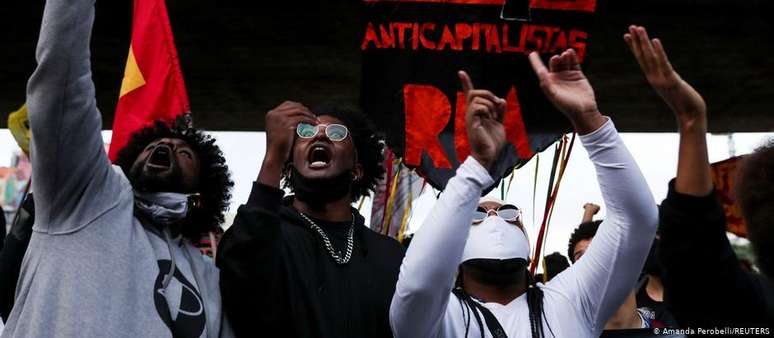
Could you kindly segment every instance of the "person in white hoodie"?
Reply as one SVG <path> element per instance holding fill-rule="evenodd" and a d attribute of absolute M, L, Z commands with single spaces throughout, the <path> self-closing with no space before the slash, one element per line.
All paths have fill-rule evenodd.
<path fill-rule="evenodd" d="M 463 71 L 459 74 L 467 100 L 466 127 L 472 153 L 457 170 L 433 208 L 432 214 L 416 234 L 403 262 L 390 310 L 390 323 L 395 337 L 597 337 L 602 331 L 606 322 L 633 288 L 654 237 L 658 220 L 655 201 L 638 167 L 619 136 L 611 120 L 599 112 L 592 87 L 581 71 L 576 53 L 569 50 L 551 58 L 548 69 L 534 52 L 529 57 L 546 97 L 570 120 L 594 164 L 608 214 L 582 260 L 565 270 L 545 285 L 535 283 L 527 270 L 530 248 L 525 231 L 491 211 L 481 223 L 473 222 L 481 191 L 495 183 L 489 171 L 506 141 L 502 119 L 507 102 L 488 91 L 474 89 L 470 79 Z"/>

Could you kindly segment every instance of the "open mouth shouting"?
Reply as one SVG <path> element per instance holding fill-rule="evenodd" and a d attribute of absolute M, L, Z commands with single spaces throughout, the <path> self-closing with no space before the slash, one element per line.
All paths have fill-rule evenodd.
<path fill-rule="evenodd" d="M 146 167 L 153 170 L 158 171 L 165 171 L 171 169 L 173 162 L 173 156 L 172 149 L 168 146 L 164 144 L 157 145 L 149 156 L 146 162 Z"/>
<path fill-rule="evenodd" d="M 310 169 L 323 169 L 329 167 L 330 163 L 332 159 L 332 152 L 329 145 L 319 142 L 314 144 L 309 148 L 307 156 L 308 165 Z"/>

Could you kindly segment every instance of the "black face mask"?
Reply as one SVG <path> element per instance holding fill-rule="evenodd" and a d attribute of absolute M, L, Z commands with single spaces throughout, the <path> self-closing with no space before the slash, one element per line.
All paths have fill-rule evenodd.
<path fill-rule="evenodd" d="M 657 248 L 659 245 L 658 239 L 654 239 L 650 250 L 643 268 L 643 273 L 656 276 L 661 276 L 661 268 L 658 259 Z"/>
<path fill-rule="evenodd" d="M 520 283 L 526 279 L 527 273 L 526 267 L 527 263 L 525 259 L 521 258 L 516 258 L 512 259 L 501 260 L 497 259 L 472 259 L 465 262 L 462 265 L 463 270 L 474 280 L 482 284 L 497 287 L 503 287 Z"/>
<path fill-rule="evenodd" d="M 339 200 L 351 192 L 352 181 L 352 170 L 346 170 L 340 174 L 330 178 L 314 179 L 309 179 L 303 176 L 291 165 L 290 183 L 296 198 L 314 207 L 319 207 L 331 202 Z"/>

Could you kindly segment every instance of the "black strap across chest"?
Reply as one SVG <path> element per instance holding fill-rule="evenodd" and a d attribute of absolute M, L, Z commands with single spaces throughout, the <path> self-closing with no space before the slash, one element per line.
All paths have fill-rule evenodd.
<path fill-rule="evenodd" d="M 479 310 L 473 312 L 479 325 L 482 324 L 478 314 L 480 312 L 492 337 L 497 338 L 507 338 L 507 334 L 491 311 L 458 289 L 455 289 L 453 292 L 458 298 L 462 300 L 475 310 Z"/>

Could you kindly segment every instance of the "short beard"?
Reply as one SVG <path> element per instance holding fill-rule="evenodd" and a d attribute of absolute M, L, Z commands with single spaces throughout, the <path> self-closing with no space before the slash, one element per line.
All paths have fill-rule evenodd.
<path fill-rule="evenodd" d="M 179 166 L 175 165 L 170 173 L 162 177 L 153 174 L 149 175 L 144 174 L 144 165 L 137 165 L 131 169 L 128 179 L 129 179 L 134 189 L 143 192 L 176 192 L 183 193 L 184 191 L 182 175 L 182 171 Z"/>
<path fill-rule="evenodd" d="M 291 165 L 289 177 L 290 186 L 294 193 L 295 198 L 307 204 L 314 209 L 319 209 L 332 202 L 340 200 L 345 197 L 351 192 L 352 184 L 352 170 L 346 170 L 335 176 L 328 178 L 318 178 L 310 179 L 301 175 L 295 167 Z"/>
<path fill-rule="evenodd" d="M 526 279 L 527 273 L 526 268 L 527 264 L 525 259 L 520 258 L 502 260 L 496 259 L 472 259 L 462 263 L 462 267 L 467 274 L 474 280 L 481 284 L 501 288 L 521 283 Z"/>

